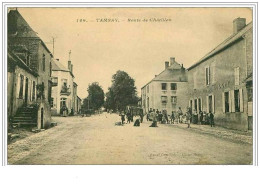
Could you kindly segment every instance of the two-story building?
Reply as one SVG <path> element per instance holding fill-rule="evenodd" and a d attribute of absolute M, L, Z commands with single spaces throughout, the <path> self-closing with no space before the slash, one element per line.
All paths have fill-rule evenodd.
<path fill-rule="evenodd" d="M 66 67 L 58 60 L 60 59 L 53 59 L 52 64 L 53 62 L 52 69 L 52 80 L 53 88 L 52 86 L 51 107 L 52 115 L 58 115 L 62 114 L 64 109 L 66 108 L 67 110 L 67 114 L 73 114 L 76 112 L 77 108 L 77 85 L 74 81 L 73 69 L 73 65 L 69 59 L 67 67 Z"/>
<path fill-rule="evenodd" d="M 49 106 L 51 91 L 51 61 L 52 55 L 51 53 L 42 40 L 37 34 L 29 25 L 17 10 L 10 10 L 8 14 L 8 53 L 9 51 L 8 60 L 8 67 L 15 66 L 12 70 L 8 70 L 8 75 L 12 80 L 8 82 L 8 92 L 10 92 L 12 96 L 8 98 L 9 117 L 13 117 L 13 123 L 16 123 L 20 125 L 30 125 L 34 126 L 36 124 L 38 128 L 44 128 L 49 126 L 51 122 L 50 105 Z M 30 118 L 32 110 L 34 115 L 36 114 L 36 118 L 32 119 Z M 18 60 L 14 66 L 14 60 Z"/>
<path fill-rule="evenodd" d="M 252 41 L 253 37 L 252 32 L 252 22 L 246 25 L 246 20 L 243 18 L 238 18 L 233 21 L 233 34 L 206 55 L 200 60 L 187 69 L 188 71 L 189 106 L 192 107 L 192 111 L 198 111 L 213 112 L 215 119 L 215 124 L 224 127 L 234 129 L 245 130 L 252 129 L 252 84 L 253 62 L 252 55 L 253 51 Z"/>
<path fill-rule="evenodd" d="M 143 110 L 145 114 L 152 108 L 160 111 L 165 110 L 169 113 L 173 111 L 177 111 L 179 107 L 186 110 L 187 104 L 187 95 L 188 91 L 187 80 L 187 74 L 186 70 L 183 66 L 175 61 L 175 58 L 170 58 L 170 64 L 167 60 L 165 63 L 165 70 L 160 73 L 160 74 L 155 76 L 151 81 L 141 88 L 142 106 Z"/>

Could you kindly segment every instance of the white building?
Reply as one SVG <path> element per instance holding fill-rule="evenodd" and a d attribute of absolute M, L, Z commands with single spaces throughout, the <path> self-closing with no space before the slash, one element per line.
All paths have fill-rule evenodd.
<path fill-rule="evenodd" d="M 75 82 L 74 84 L 73 66 L 69 60 L 67 68 L 59 62 L 59 59 L 54 60 L 53 58 L 52 65 L 52 92 L 51 105 L 51 109 L 52 115 L 59 115 L 63 112 L 61 110 L 64 105 L 67 109 L 69 115 L 72 111 L 74 114 L 75 110 L 74 100 L 78 98 L 73 98 L 78 95 L 76 94 L 75 93 L 74 87 Z"/>
<path fill-rule="evenodd" d="M 172 57 L 170 60 L 170 64 L 166 60 L 165 65 L 165 70 L 163 71 L 144 86 L 143 86 L 141 90 L 142 102 L 142 108 L 146 114 L 151 108 L 160 111 L 165 110 L 169 113 L 172 111 L 177 111 L 180 106 L 184 110 L 186 110 L 187 104 L 187 97 L 186 99 L 187 91 L 187 80 L 186 69 L 181 65 L 174 60 L 176 59 Z"/>

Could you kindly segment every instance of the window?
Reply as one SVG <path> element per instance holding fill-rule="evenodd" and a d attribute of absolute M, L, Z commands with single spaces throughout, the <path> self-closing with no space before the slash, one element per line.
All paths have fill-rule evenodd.
<path fill-rule="evenodd" d="M 197 113 L 198 111 L 197 112 L 198 105 L 198 100 L 196 98 L 194 101 L 194 109 Z"/>
<path fill-rule="evenodd" d="M 161 96 L 162 107 L 165 108 L 167 104 L 167 96 Z"/>
<path fill-rule="evenodd" d="M 193 101 L 191 100 L 190 99 L 189 106 L 191 109 L 192 111 L 193 109 Z"/>
<path fill-rule="evenodd" d="M 161 96 L 161 102 L 163 103 L 167 103 L 167 96 Z"/>
<path fill-rule="evenodd" d="M 60 101 L 60 108 L 64 106 L 66 107 L 66 98 L 61 98 Z"/>
<path fill-rule="evenodd" d="M 234 68 L 235 78 L 235 85 L 239 85 L 240 77 L 240 73 L 239 75 L 240 71 L 239 67 L 235 67 L 237 68 Z"/>
<path fill-rule="evenodd" d="M 178 104 L 177 103 L 177 96 L 171 96 L 171 103 L 174 105 Z"/>
<path fill-rule="evenodd" d="M 198 100 L 199 113 L 201 110 L 202 112 L 202 102 L 200 97 Z"/>
<path fill-rule="evenodd" d="M 19 98 L 23 98 L 23 90 L 24 80 L 24 76 L 22 75 L 20 75 L 20 87 L 19 94 Z"/>
<path fill-rule="evenodd" d="M 235 112 L 240 112 L 240 95 L 239 90 L 234 90 L 234 96 L 235 108 Z"/>
<path fill-rule="evenodd" d="M 167 90 L 167 83 L 162 83 L 161 86 L 162 90 Z"/>
<path fill-rule="evenodd" d="M 210 83 L 210 67 L 206 67 L 205 70 L 205 75 L 206 85 L 209 85 Z"/>
<path fill-rule="evenodd" d="M 53 108 L 54 106 L 54 102 L 53 104 L 54 98 L 52 96 L 50 103 L 51 107 Z"/>
<path fill-rule="evenodd" d="M 147 93 L 149 93 L 149 85 L 147 85 Z"/>
<path fill-rule="evenodd" d="M 224 103 L 225 101 L 224 106 L 225 111 L 223 112 L 230 112 L 229 107 L 230 109 L 230 104 L 229 97 L 230 99 L 229 92 L 225 92 L 224 95 Z"/>
<path fill-rule="evenodd" d="M 177 84 L 175 83 L 171 83 L 171 90 L 177 90 Z"/>
<path fill-rule="evenodd" d="M 210 95 L 206 97 L 207 101 L 207 112 L 209 113 L 210 112 L 214 113 L 215 111 L 215 100 L 214 95 Z"/>
<path fill-rule="evenodd" d="M 45 72 L 45 54 L 43 54 L 42 59 L 43 72 L 44 70 Z"/>

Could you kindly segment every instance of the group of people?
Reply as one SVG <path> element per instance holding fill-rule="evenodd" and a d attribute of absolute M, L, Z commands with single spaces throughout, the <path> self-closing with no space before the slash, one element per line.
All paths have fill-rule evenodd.
<path fill-rule="evenodd" d="M 167 110 L 161 110 L 163 111 L 156 110 L 151 108 L 147 114 L 146 117 L 147 121 L 152 121 L 152 123 L 149 127 L 158 127 L 157 123 L 164 124 L 171 124 L 186 123 L 189 129 L 191 123 L 198 124 L 210 124 L 212 128 L 214 125 L 214 114 L 211 112 L 208 113 L 200 111 L 198 114 L 196 110 L 192 113 L 191 107 L 187 107 L 187 109 L 185 113 L 184 114 L 180 106 L 177 111 L 172 111 L 170 115 L 167 114 Z M 129 123 L 134 122 L 134 127 L 135 126 L 140 126 L 140 123 L 144 122 L 143 121 L 143 113 L 139 114 L 135 121 L 134 120 L 134 116 L 133 115 L 130 111 L 125 111 L 127 112 L 122 112 L 120 113 L 121 119 L 121 125 L 125 124 L 126 119 L 127 120 L 126 124 L 131 124 Z"/>
<path fill-rule="evenodd" d="M 125 124 L 125 120 L 126 120 L 125 117 L 127 118 L 127 122 L 126 123 L 129 124 L 134 121 L 134 115 L 129 111 L 128 110 L 125 114 L 125 112 L 121 112 L 120 114 L 121 118 L 121 123 L 122 125 Z M 144 114 L 140 113 L 134 123 L 134 126 L 140 126 L 140 123 L 144 122 L 143 121 L 143 115 Z"/>
<path fill-rule="evenodd" d="M 167 114 L 167 110 L 160 111 L 157 109 L 158 110 L 152 109 L 150 109 L 146 116 L 147 120 L 148 121 L 152 120 L 152 123 L 150 127 L 157 127 L 157 122 L 161 123 L 162 124 L 172 124 L 185 123 L 189 126 L 187 127 L 190 128 L 190 124 L 192 123 L 196 124 L 200 123 L 201 124 L 210 124 L 212 128 L 214 125 L 214 114 L 211 112 L 207 114 L 205 112 L 201 112 L 200 110 L 199 117 L 195 110 L 193 114 L 191 108 L 187 107 L 187 109 L 185 113 L 184 114 L 180 106 L 176 113 L 174 110 L 170 115 Z"/>

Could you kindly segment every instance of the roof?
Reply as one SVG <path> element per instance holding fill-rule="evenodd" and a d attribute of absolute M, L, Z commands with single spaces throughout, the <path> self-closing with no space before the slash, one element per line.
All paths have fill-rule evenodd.
<path fill-rule="evenodd" d="M 204 61 L 208 59 L 214 55 L 220 52 L 234 43 L 241 39 L 242 39 L 244 34 L 251 29 L 252 29 L 252 22 L 251 22 L 242 29 L 238 32 L 232 35 L 225 40 L 215 48 L 207 54 L 197 62 L 187 69 L 188 70 L 190 70 L 198 65 Z"/>
<path fill-rule="evenodd" d="M 34 31 L 22 16 L 19 12 L 18 10 L 10 10 L 8 14 L 8 18 L 9 22 L 8 24 L 8 28 L 16 29 L 14 34 L 10 34 L 9 30 L 8 33 L 11 36 L 18 38 L 32 38 L 39 39 L 46 50 L 52 55 L 51 51 L 50 51 L 42 40 L 38 35 L 37 32 Z M 17 25 L 14 27 L 15 23 Z"/>
<path fill-rule="evenodd" d="M 55 71 L 61 71 L 70 72 L 66 67 L 57 60 L 56 59 L 52 59 L 52 70 Z"/>
<path fill-rule="evenodd" d="M 38 73 L 37 73 L 27 66 L 25 62 L 18 56 L 14 53 L 12 51 L 8 50 L 8 65 L 12 64 L 19 65 L 19 67 L 23 68 L 24 69 L 28 72 L 36 77 L 38 76 Z"/>
<path fill-rule="evenodd" d="M 170 66 L 163 71 L 158 75 L 157 75 L 150 81 L 145 85 L 142 88 L 149 84 L 153 81 L 164 81 L 181 82 L 186 82 L 187 80 L 187 78 L 185 74 L 186 70 L 181 65 L 176 62 Z"/>

